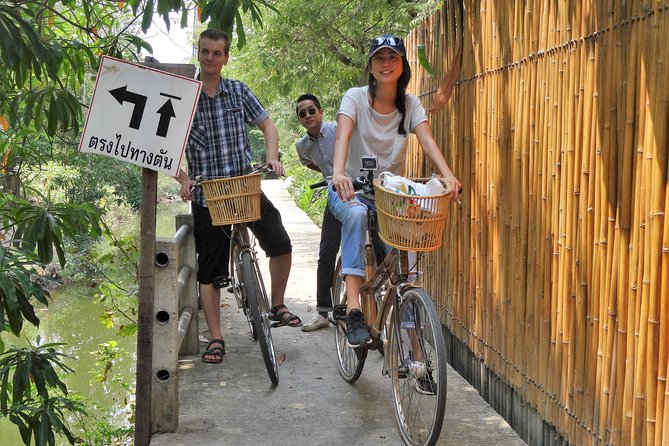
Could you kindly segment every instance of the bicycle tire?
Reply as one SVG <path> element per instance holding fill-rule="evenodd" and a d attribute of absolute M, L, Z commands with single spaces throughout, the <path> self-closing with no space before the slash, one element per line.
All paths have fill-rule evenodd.
<path fill-rule="evenodd" d="M 230 266 L 231 290 L 238 304 L 238 308 L 241 308 L 246 318 L 253 342 L 258 340 L 258 331 L 254 323 L 254 321 L 249 309 L 247 293 L 247 289 L 244 285 L 241 272 L 241 249 L 245 246 L 249 246 L 248 232 L 245 238 L 242 234 L 242 230 L 234 228 L 230 246 Z"/>
<path fill-rule="evenodd" d="M 397 312 L 392 319 L 391 338 L 389 352 L 389 375 L 392 379 L 393 399 L 396 417 L 400 434 L 407 445 L 416 446 L 432 446 L 437 442 L 442 428 L 446 402 L 447 384 L 446 350 L 441 325 L 431 298 L 423 289 L 415 288 L 404 292 Z"/>
<path fill-rule="evenodd" d="M 271 334 L 270 310 L 268 300 L 259 270 L 257 262 L 253 257 L 250 252 L 246 251 L 241 253 L 241 263 L 245 281 L 244 282 L 247 290 L 248 306 L 257 330 L 258 340 L 267 372 L 272 383 L 276 386 L 279 381 L 278 364 L 273 345 Z"/>
<path fill-rule="evenodd" d="M 368 350 L 367 346 L 355 348 L 348 347 L 346 343 L 346 324 L 345 320 L 335 320 L 335 326 L 334 335 L 340 374 L 345 381 L 352 384 L 361 376 Z M 345 283 L 340 275 L 341 267 L 341 258 L 339 258 L 335 270 L 332 293 L 334 305 L 346 304 Z"/>

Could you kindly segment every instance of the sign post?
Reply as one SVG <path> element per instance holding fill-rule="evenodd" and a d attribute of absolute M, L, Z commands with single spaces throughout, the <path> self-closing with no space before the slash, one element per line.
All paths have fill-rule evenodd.
<path fill-rule="evenodd" d="M 151 438 L 151 397 L 153 340 L 154 298 L 154 259 L 157 191 L 157 172 L 163 172 L 173 176 L 177 176 L 202 84 L 194 79 L 195 67 L 189 64 L 153 64 L 139 65 L 103 56 L 85 127 L 80 142 L 79 151 L 86 153 L 96 153 L 142 166 L 142 192 L 141 205 L 139 289 L 137 348 L 135 428 L 135 444 L 140 446 L 149 445 Z"/>

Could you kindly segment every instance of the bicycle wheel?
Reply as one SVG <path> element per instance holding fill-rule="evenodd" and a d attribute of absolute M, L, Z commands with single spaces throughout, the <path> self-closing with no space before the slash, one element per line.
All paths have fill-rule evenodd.
<path fill-rule="evenodd" d="M 344 380 L 350 383 L 354 383 L 360 376 L 362 372 L 367 354 L 369 348 L 365 347 L 351 348 L 347 346 L 346 339 L 346 318 L 335 318 L 335 344 L 339 365 L 339 371 Z M 346 305 L 345 283 L 340 275 L 341 267 L 341 259 L 339 259 L 336 267 L 332 293 L 334 305 Z"/>
<path fill-rule="evenodd" d="M 405 291 L 400 306 L 393 310 L 398 312 L 393 318 L 393 325 L 390 329 L 391 337 L 389 352 L 389 375 L 392 380 L 393 395 L 396 417 L 401 435 L 406 444 L 414 446 L 434 445 L 438 439 L 441 431 L 445 409 L 447 387 L 446 356 L 445 345 L 440 322 L 431 298 L 424 290 L 416 288 Z"/>
<path fill-rule="evenodd" d="M 250 252 L 244 251 L 241 255 L 245 287 L 247 292 L 247 298 L 248 306 L 257 330 L 258 340 L 266 368 L 271 381 L 276 386 L 279 380 L 278 369 L 278 363 L 275 354 L 271 334 L 271 327 L 269 303 L 259 270 L 257 262 Z"/>
<path fill-rule="evenodd" d="M 257 341 L 258 337 L 257 330 L 248 306 L 247 289 L 244 285 L 241 272 L 241 251 L 245 246 L 249 246 L 248 233 L 244 237 L 241 230 L 234 228 L 230 248 L 230 265 L 231 287 L 228 291 L 232 292 L 237 302 L 238 308 L 241 308 L 246 318 L 253 341 Z"/>

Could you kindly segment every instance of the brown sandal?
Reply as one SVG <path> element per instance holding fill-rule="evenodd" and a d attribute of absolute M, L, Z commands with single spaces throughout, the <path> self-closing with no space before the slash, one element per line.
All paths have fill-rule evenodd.
<path fill-rule="evenodd" d="M 291 327 L 301 327 L 303 324 L 300 318 L 296 315 L 287 310 L 287 307 L 283 304 L 275 306 L 271 310 L 272 316 L 272 320 L 276 322 L 271 326 L 276 327 L 286 326 Z M 278 311 L 286 308 L 286 311 L 280 312 Z"/>
<path fill-rule="evenodd" d="M 225 355 L 225 342 L 220 339 L 214 339 L 209 342 L 206 350 L 201 357 L 202 361 L 206 363 L 221 363 L 224 355 Z M 208 359 L 204 356 L 214 356 L 214 359 Z"/>

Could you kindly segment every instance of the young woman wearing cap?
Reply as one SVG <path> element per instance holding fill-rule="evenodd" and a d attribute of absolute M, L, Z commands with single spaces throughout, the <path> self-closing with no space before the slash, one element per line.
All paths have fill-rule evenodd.
<path fill-rule="evenodd" d="M 410 132 L 415 134 L 424 152 L 446 180 L 451 182 L 454 191 L 460 190 L 460 183 L 451 171 L 433 137 L 424 108 L 415 95 L 405 93 L 411 77 L 411 70 L 405 54 L 405 48 L 401 39 L 389 34 L 372 39 L 369 54 L 367 86 L 352 88 L 345 93 L 337 117 L 337 132 L 334 153 L 332 182 L 337 192 L 329 190 L 328 201 L 333 213 L 342 223 L 342 271 L 346 285 L 348 318 L 347 337 L 348 344 L 353 347 L 366 344 L 370 338 L 359 303 L 359 292 L 364 276 L 364 239 L 366 224 L 366 206 L 373 205 L 373 198 L 354 193 L 352 178 L 360 175 L 361 155 L 376 155 L 378 159 L 378 173 L 385 171 L 404 176 L 406 143 Z"/>

